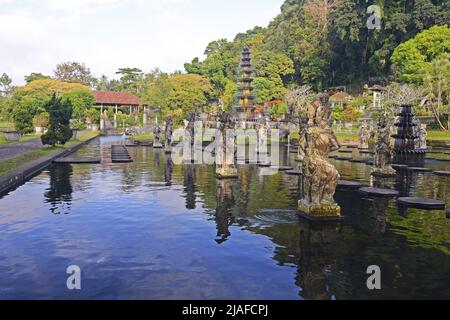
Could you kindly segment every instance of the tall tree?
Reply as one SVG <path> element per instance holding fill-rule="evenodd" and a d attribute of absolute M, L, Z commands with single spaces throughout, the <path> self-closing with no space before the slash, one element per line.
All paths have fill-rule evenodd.
<path fill-rule="evenodd" d="M 143 79 L 144 75 L 141 69 L 137 68 L 130 68 L 126 67 L 128 68 L 121 68 L 115 73 L 121 76 L 120 81 L 122 85 L 123 90 L 125 90 L 133 93 L 138 94 L 142 93 L 143 89 Z"/>
<path fill-rule="evenodd" d="M 41 137 L 42 143 L 45 145 L 50 145 L 54 146 L 57 144 L 63 145 L 71 139 L 72 135 L 72 131 L 70 128 L 70 120 L 72 116 L 72 106 L 69 100 L 60 98 L 54 93 L 52 97 L 44 106 L 44 108 L 49 115 L 49 123 L 48 132 Z"/>
<path fill-rule="evenodd" d="M 0 96 L 6 98 L 10 96 L 12 92 L 12 79 L 5 73 L 3 73 L 0 77 Z"/>
<path fill-rule="evenodd" d="M 78 83 L 83 84 L 89 86 L 93 86 L 95 79 L 92 75 L 90 70 L 84 63 L 74 62 L 63 62 L 65 63 L 58 64 L 54 72 L 55 78 L 60 81 L 71 83 Z"/>

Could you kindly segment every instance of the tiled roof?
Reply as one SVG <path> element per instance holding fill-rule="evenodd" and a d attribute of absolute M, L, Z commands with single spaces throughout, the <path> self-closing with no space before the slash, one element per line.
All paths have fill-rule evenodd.
<path fill-rule="evenodd" d="M 96 99 L 96 104 L 101 105 L 99 104 L 107 105 L 138 106 L 140 105 L 140 101 L 138 97 L 131 93 L 125 92 L 100 91 L 94 91 L 94 95 Z"/>
<path fill-rule="evenodd" d="M 330 100 L 335 101 L 342 101 L 347 99 L 351 97 L 350 95 L 345 92 L 339 92 L 330 97 Z"/>

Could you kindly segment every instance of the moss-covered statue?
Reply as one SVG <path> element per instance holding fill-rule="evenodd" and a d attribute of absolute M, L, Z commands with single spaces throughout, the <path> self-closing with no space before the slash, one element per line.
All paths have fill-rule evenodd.
<path fill-rule="evenodd" d="M 391 133 L 392 123 L 389 119 L 389 115 L 387 112 L 383 112 L 380 116 L 378 121 L 377 136 L 375 150 L 374 163 L 374 167 L 372 175 L 377 176 L 396 176 L 396 171 L 392 168 L 391 164 L 393 156 L 393 148 L 391 142 Z"/>
<path fill-rule="evenodd" d="M 173 121 L 171 115 L 167 116 L 165 126 L 165 142 L 164 146 L 166 154 L 167 153 L 171 153 L 172 151 L 172 145 L 173 125 Z"/>
<path fill-rule="evenodd" d="M 340 148 L 338 141 L 330 125 L 331 111 L 329 104 L 329 95 L 325 93 L 318 96 L 308 107 L 308 123 L 305 134 L 305 153 L 302 167 L 303 171 L 303 199 L 299 200 L 299 210 L 303 213 L 309 216 L 330 217 L 340 217 L 341 213 L 341 208 L 334 202 L 334 196 L 338 180 L 340 179 L 339 173 L 333 165 L 328 162 L 329 153 Z"/>
<path fill-rule="evenodd" d="M 237 167 L 235 163 L 235 121 L 230 113 L 224 111 L 219 117 L 218 127 L 216 141 L 216 176 L 219 178 L 237 178 L 238 174 Z"/>

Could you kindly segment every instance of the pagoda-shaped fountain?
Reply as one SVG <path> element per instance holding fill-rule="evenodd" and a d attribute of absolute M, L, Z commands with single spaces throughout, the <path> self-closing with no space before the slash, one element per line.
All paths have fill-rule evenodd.
<path fill-rule="evenodd" d="M 427 151 L 423 149 L 416 149 L 416 141 L 420 138 L 417 134 L 416 125 L 414 121 L 414 116 L 411 105 L 402 105 L 401 108 L 400 114 L 398 114 L 398 121 L 395 125 L 397 128 L 397 134 L 392 136 L 395 140 L 394 151 L 394 163 L 401 164 L 418 164 L 423 163 Z"/>
<path fill-rule="evenodd" d="M 252 85 L 253 80 L 252 76 L 253 72 L 251 61 L 251 50 L 249 46 L 246 46 L 243 48 L 240 66 L 241 72 L 240 84 L 239 88 L 239 106 L 235 107 L 238 118 L 240 124 L 245 124 L 246 121 L 251 120 L 254 114 L 254 109 L 255 109 L 253 101 L 254 101 L 255 97 L 252 93 L 254 89 Z"/>

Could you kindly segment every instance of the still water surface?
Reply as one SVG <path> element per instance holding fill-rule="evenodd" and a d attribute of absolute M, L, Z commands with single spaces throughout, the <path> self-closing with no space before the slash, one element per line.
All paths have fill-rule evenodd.
<path fill-rule="evenodd" d="M 427 211 L 397 207 L 395 200 L 362 198 L 357 192 L 338 190 L 335 196 L 346 218 L 344 223 L 310 223 L 298 217 L 295 210 L 299 192 L 298 178 L 281 173 L 271 176 L 260 176 L 257 166 L 241 166 L 239 180 L 216 180 L 213 166 L 173 165 L 163 151 L 150 148 L 128 148 L 135 162 L 130 164 L 111 164 L 109 144 L 124 142 L 119 138 L 103 137 L 78 152 L 82 155 L 103 156 L 101 165 L 63 165 L 53 166 L 14 191 L 0 198 L 0 299 L 301 299 L 450 298 L 450 222 L 443 211 Z M 444 200 L 450 206 L 450 178 L 438 177 L 431 174 L 403 173 L 385 183 L 407 195 L 419 196 Z M 344 178 L 370 184 L 370 169 L 367 165 L 332 160 Z M 77 264 L 82 269 L 82 291 L 69 291 L 66 287 L 66 267 Z M 366 285 L 367 277 L 366 270 L 369 265 L 380 265 L 382 272 L 382 291 L 369 291 Z M 441 170 L 450 169 L 447 162 L 427 162 L 428 167 Z M 284 150 L 283 162 L 295 167 L 294 154 Z"/>

